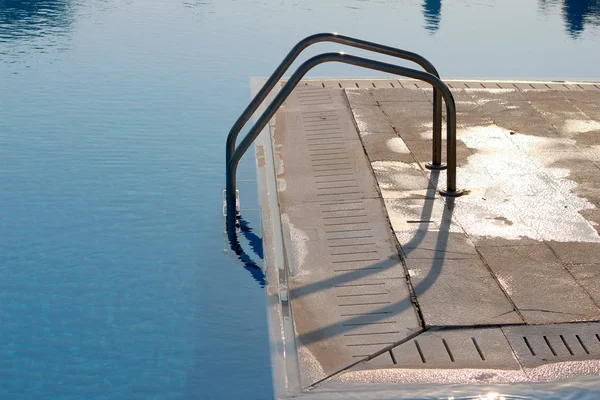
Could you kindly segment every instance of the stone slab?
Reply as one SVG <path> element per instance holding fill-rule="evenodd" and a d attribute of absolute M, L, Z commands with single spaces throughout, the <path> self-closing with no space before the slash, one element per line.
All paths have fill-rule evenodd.
<path fill-rule="evenodd" d="M 582 286 L 591 297 L 596 304 L 600 304 L 600 262 L 595 264 L 576 264 L 567 265 L 567 268 L 580 285 Z"/>
<path fill-rule="evenodd" d="M 600 262 L 600 243 L 588 243 L 582 242 L 578 243 L 566 242 L 548 242 L 548 245 L 562 262 L 565 263 L 572 264 L 570 263 L 580 264 Z"/>
<path fill-rule="evenodd" d="M 471 258 L 462 260 L 450 259 L 408 259 L 407 264 L 412 283 L 425 323 L 425 327 L 440 326 L 466 326 L 489 325 L 519 323 L 523 322 L 485 265 L 480 259 Z M 440 246 L 444 246 L 443 241 Z"/>
<path fill-rule="evenodd" d="M 434 191 L 436 187 L 429 187 L 429 181 L 417 163 L 406 163 L 394 161 L 373 161 L 371 165 L 381 193 L 381 195 L 384 199 L 399 198 L 422 197 L 427 190 Z"/>
<path fill-rule="evenodd" d="M 482 247 L 477 248 L 484 259 L 517 307 L 527 323 L 534 324 L 596 320 L 600 319 L 600 310 L 593 302 L 589 295 L 568 272 L 548 246 L 543 244 L 524 246 Z"/>
<path fill-rule="evenodd" d="M 288 204 L 321 201 L 335 201 L 378 197 L 376 186 L 350 113 L 340 90 L 324 88 L 312 88 L 310 93 L 326 93 L 328 111 L 313 112 L 314 106 L 303 106 L 299 96 L 307 90 L 296 91 L 288 99 L 284 108 L 278 113 L 274 138 L 275 156 L 278 162 L 277 169 L 278 192 L 282 202 Z"/>
<path fill-rule="evenodd" d="M 418 198 L 414 192 L 409 193 L 415 197 L 397 198 L 388 198 L 384 199 L 385 204 L 392 227 L 401 246 L 406 246 L 410 243 L 415 243 L 415 236 L 418 234 L 420 238 L 428 234 L 428 231 L 438 231 L 443 228 L 446 232 L 451 232 L 456 229 L 449 229 L 452 223 L 450 211 L 445 205 L 444 201 L 436 197 L 436 193 L 434 188 L 421 192 L 416 192 L 424 195 Z"/>
<path fill-rule="evenodd" d="M 360 368 L 370 369 L 389 368 L 395 366 L 390 352 L 388 351 L 364 363 Z"/>
<path fill-rule="evenodd" d="M 545 325 L 541 326 L 519 326 L 501 327 L 505 334 L 517 358 L 522 366 L 526 368 L 533 368 L 548 363 L 596 359 L 600 358 L 600 341 L 597 336 L 600 332 L 600 323 L 579 323 L 575 324 Z"/>
<path fill-rule="evenodd" d="M 361 136 L 363 146 L 367 154 L 368 158 L 371 162 L 380 161 L 387 161 L 407 163 L 414 163 L 416 160 L 414 155 L 403 140 L 392 130 L 384 132 L 377 133 L 362 131 Z"/>
<path fill-rule="evenodd" d="M 392 352 L 397 368 L 436 369 L 496 369 L 519 370 L 520 366 L 513 354 L 511 348 L 502 331 L 498 328 L 484 328 L 480 329 L 437 330 L 430 330 L 418 336 L 414 339 L 393 349 Z"/>
<path fill-rule="evenodd" d="M 394 132 L 393 128 L 389 121 L 388 117 L 379 105 L 359 105 L 352 105 L 352 112 L 359 131 L 365 131 L 377 133 L 377 132 L 381 132 L 385 133 Z"/>

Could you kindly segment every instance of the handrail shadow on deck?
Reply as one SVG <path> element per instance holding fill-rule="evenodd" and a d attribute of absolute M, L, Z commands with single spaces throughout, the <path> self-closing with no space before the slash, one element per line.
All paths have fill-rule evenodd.
<path fill-rule="evenodd" d="M 431 171 L 423 207 L 419 221 L 430 221 L 435 201 L 445 201 L 444 208 L 438 232 L 438 239 L 434 251 L 439 253 L 442 257 L 433 259 L 430 270 L 418 285 L 413 285 L 414 293 L 423 293 L 431 288 L 439 276 L 445 259 L 444 254 L 447 247 L 453 212 L 454 198 L 444 198 L 444 200 L 435 197 L 439 176 L 439 171 Z M 386 260 L 366 266 L 363 269 L 344 273 L 327 279 L 290 290 L 290 299 L 296 299 L 339 285 L 350 283 L 358 279 L 367 277 L 397 266 L 399 253 L 394 253 Z M 363 318 L 359 316 L 344 321 L 342 330 L 338 325 L 330 325 L 317 330 L 301 334 L 297 337 L 305 346 L 335 335 L 355 329 L 353 322 L 357 322 Z M 260 285 L 264 288 L 265 282 L 265 276 L 259 265 L 242 247 L 239 242 L 232 244 L 231 248 L 237 248 L 236 253 L 237 257 Z M 374 310 L 373 321 L 384 319 L 410 309 L 413 305 L 409 297 L 399 302 Z M 262 239 L 255 234 L 247 221 L 240 219 L 240 233 L 246 237 L 256 255 L 262 259 Z M 428 231 L 428 222 L 420 222 L 411 241 L 402 246 L 402 251 L 407 255 L 421 243 Z"/>
<path fill-rule="evenodd" d="M 433 259 L 430 271 L 419 284 L 413 287 L 414 293 L 423 293 L 431 288 L 440 275 L 448 242 L 454 205 L 454 198 L 445 198 L 445 204 L 439 228 L 435 252 L 440 252 L 441 257 Z M 351 282 L 359 278 L 363 278 L 393 267 L 396 263 L 398 254 L 392 254 L 389 261 L 387 260 L 364 267 L 365 270 L 352 271 L 315 283 L 307 285 L 301 288 L 290 290 L 290 298 L 293 299 L 304 296 L 338 285 Z M 305 346 L 327 338 L 356 329 L 354 324 L 364 319 L 363 315 L 344 320 L 342 327 L 336 324 L 329 325 L 316 330 L 298 335 L 297 339 Z M 372 311 L 373 315 L 372 319 L 374 322 L 396 315 L 413 307 L 410 297 L 400 301 Z M 434 202 L 441 200 L 435 196 L 439 175 L 439 171 L 431 171 L 431 178 L 428 184 L 427 193 L 435 197 L 426 197 L 420 219 L 422 221 L 429 221 L 432 214 Z M 428 231 L 426 223 L 421 222 L 418 227 L 414 236 L 409 243 L 405 244 L 402 251 L 407 255 L 421 243 Z"/>

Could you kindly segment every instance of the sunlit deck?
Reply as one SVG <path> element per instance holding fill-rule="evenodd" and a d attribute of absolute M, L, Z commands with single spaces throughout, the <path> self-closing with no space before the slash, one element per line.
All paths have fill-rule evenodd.
<path fill-rule="evenodd" d="M 297 88 L 278 113 L 273 125 L 263 133 L 257 149 L 276 392 L 280 398 L 299 393 L 312 396 L 364 389 L 372 396 L 413 383 L 458 383 L 481 384 L 545 381 L 600 373 L 600 94 L 600 84 L 587 82 L 447 81 L 457 102 L 457 183 L 467 194 L 457 198 L 441 197 L 436 190 L 444 188 L 446 171 L 429 171 L 423 166 L 432 159 L 431 88 L 415 81 L 383 79 L 379 80 L 313 80 Z"/>

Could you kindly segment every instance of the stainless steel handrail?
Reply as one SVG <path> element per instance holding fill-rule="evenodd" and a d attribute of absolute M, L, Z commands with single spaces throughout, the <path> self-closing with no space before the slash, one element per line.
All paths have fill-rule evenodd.
<path fill-rule="evenodd" d="M 456 109 L 453 95 L 447 86 L 437 77 L 429 73 L 378 61 L 342 53 L 325 53 L 311 58 L 301 65 L 278 93 L 237 147 L 228 161 L 226 171 L 226 195 L 227 229 L 231 244 L 235 243 L 237 211 L 236 206 L 236 179 L 237 167 L 241 158 L 267 124 L 308 71 L 320 64 L 330 62 L 338 62 L 357 66 L 416 79 L 429 83 L 440 91 L 445 101 L 447 113 L 447 162 L 448 166 L 446 190 L 439 192 L 445 196 L 459 197 L 464 193 L 456 188 Z"/>
<path fill-rule="evenodd" d="M 229 162 L 234 151 L 237 138 L 241 130 L 267 96 L 304 49 L 316 43 L 323 42 L 333 42 L 394 57 L 411 61 L 419 65 L 426 71 L 439 78 L 438 72 L 430 62 L 419 54 L 335 33 L 320 33 L 307 37 L 296 44 L 273 73 L 233 125 L 227 137 L 226 162 Z M 441 162 L 442 144 L 441 132 L 442 128 L 442 115 L 441 100 L 443 100 L 434 86 L 433 95 L 433 130 L 432 161 L 426 165 L 427 168 L 437 170 L 445 169 L 447 167 Z"/>

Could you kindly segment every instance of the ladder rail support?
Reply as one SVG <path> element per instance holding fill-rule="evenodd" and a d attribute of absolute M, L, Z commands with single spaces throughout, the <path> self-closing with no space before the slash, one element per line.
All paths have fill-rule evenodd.
<path fill-rule="evenodd" d="M 334 33 L 319 33 L 307 37 L 296 44 L 276 69 L 233 125 L 227 137 L 226 152 L 226 164 L 230 161 L 233 154 L 238 136 L 241 130 L 280 80 L 302 51 L 314 44 L 322 42 L 332 42 L 410 61 L 419 65 L 427 72 L 439 78 L 439 73 L 430 61 L 418 54 L 384 45 Z M 433 89 L 433 128 L 432 161 L 426 165 L 427 168 L 436 170 L 445 169 L 445 165 L 441 162 L 442 146 L 442 99 L 437 88 Z"/>
<path fill-rule="evenodd" d="M 447 160 L 448 164 L 446 190 L 441 190 L 440 194 L 445 196 L 456 197 L 460 196 L 464 193 L 456 188 L 456 108 L 453 96 L 446 84 L 437 77 L 429 73 L 374 60 L 342 53 L 324 53 L 313 57 L 301 64 L 259 118 L 228 159 L 226 170 L 226 196 L 227 230 L 231 245 L 237 243 L 236 234 L 237 211 L 236 206 L 236 177 L 239 161 L 251 145 L 302 79 L 311 69 L 323 63 L 336 62 L 353 65 L 382 72 L 408 77 L 426 82 L 438 89 L 446 104 L 447 120 Z"/>

